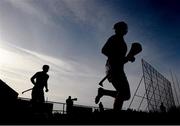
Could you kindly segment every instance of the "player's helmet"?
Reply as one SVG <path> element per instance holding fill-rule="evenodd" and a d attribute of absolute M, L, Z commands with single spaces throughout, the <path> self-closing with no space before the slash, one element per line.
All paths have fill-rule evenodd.
<path fill-rule="evenodd" d="M 118 29 L 127 29 L 128 27 L 126 23 L 122 21 L 120 22 L 119 22 L 113 25 L 115 26 L 113 27 L 115 30 Z"/>
<path fill-rule="evenodd" d="M 119 22 L 113 25 L 115 26 L 112 28 L 114 28 L 116 33 L 119 34 L 123 35 L 127 34 L 128 30 L 128 27 L 126 23 L 122 21 L 120 22 Z"/>
<path fill-rule="evenodd" d="M 43 71 L 48 71 L 49 69 L 49 65 L 43 65 L 43 69 L 42 67 Z"/>

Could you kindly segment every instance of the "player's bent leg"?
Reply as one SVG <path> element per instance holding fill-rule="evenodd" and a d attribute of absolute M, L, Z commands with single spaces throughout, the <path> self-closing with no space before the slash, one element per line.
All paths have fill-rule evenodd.
<path fill-rule="evenodd" d="M 103 95 L 110 96 L 114 98 L 116 98 L 118 92 L 116 91 L 103 89 Z"/>

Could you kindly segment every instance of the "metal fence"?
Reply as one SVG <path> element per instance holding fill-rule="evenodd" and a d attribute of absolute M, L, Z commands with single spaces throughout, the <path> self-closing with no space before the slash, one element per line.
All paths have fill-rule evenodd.
<path fill-rule="evenodd" d="M 53 109 L 52 113 L 57 113 L 66 114 L 66 103 L 61 102 L 49 101 L 45 101 L 45 103 L 49 103 L 53 104 Z M 84 105 L 74 104 L 74 107 L 91 108 L 92 110 L 92 112 L 96 110 L 100 111 L 99 110 L 99 107 L 92 106 L 88 106 Z M 29 101 L 32 99 L 20 97 L 18 99 Z M 104 110 L 108 110 L 111 108 L 104 108 Z"/>

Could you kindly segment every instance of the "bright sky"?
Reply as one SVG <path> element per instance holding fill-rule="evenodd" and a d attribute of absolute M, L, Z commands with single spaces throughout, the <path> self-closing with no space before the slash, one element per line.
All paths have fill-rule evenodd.
<path fill-rule="evenodd" d="M 114 23 L 122 20 L 128 23 L 129 31 L 125 38 L 129 49 L 132 42 L 137 41 L 141 43 L 143 47 L 142 53 L 137 56 L 135 63 L 128 63 L 125 67 L 125 69 L 130 85 L 132 97 L 142 75 L 141 57 L 143 58 L 153 66 L 166 77 L 170 80 L 170 68 L 179 78 L 180 74 L 180 69 L 176 68 L 180 63 L 179 49 L 180 47 L 179 40 L 180 42 L 180 15 L 180 4 L 178 0 L 1 0 L 0 5 L 0 78 L 15 90 L 18 92 L 20 97 L 26 97 L 30 98 L 30 91 L 22 95 L 21 92 L 33 86 L 30 81 L 31 76 L 38 71 L 41 71 L 42 66 L 46 64 L 50 65 L 49 92 L 44 95 L 51 101 L 64 102 L 69 95 L 79 98 L 76 104 L 89 105 L 95 106 L 94 99 L 97 93 L 98 83 L 105 75 L 105 68 L 104 68 L 106 57 L 101 54 L 101 49 L 109 37 L 115 33 L 112 28 Z M 113 99 L 105 96 L 102 100 L 105 107 L 112 107 L 113 103 Z M 104 85 L 107 88 L 114 89 L 107 81 Z M 130 100 L 124 104 L 124 107 L 128 107 Z"/>

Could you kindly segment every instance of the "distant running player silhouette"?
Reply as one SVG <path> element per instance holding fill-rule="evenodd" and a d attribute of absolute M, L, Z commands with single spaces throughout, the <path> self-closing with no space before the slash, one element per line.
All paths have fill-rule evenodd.
<path fill-rule="evenodd" d="M 66 98 L 66 110 L 67 114 L 72 114 L 73 112 L 73 107 L 74 101 L 77 101 L 77 98 L 73 98 L 73 100 L 70 95 L 67 100 Z"/>
<path fill-rule="evenodd" d="M 44 90 L 43 90 L 45 86 L 46 91 L 45 89 L 46 92 L 50 91 L 48 89 L 48 83 L 47 83 L 49 76 L 47 73 L 49 70 L 49 66 L 47 65 L 43 65 L 43 71 L 38 72 L 31 77 L 31 81 L 34 85 L 33 90 L 32 88 L 32 92 L 31 96 L 32 94 L 32 100 L 30 100 L 34 103 L 43 103 L 45 101 L 44 94 Z"/>
<path fill-rule="evenodd" d="M 95 99 L 95 103 L 97 104 L 100 100 L 100 98 L 104 96 L 104 95 L 114 97 L 115 99 L 113 107 L 114 110 L 121 110 L 123 105 L 123 102 L 130 99 L 130 90 L 128 81 L 124 71 L 124 64 L 128 62 L 129 61 L 133 62 L 136 59 L 132 56 L 126 56 L 127 50 L 127 46 L 123 37 L 127 34 L 128 30 L 128 27 L 126 23 L 124 22 L 119 22 L 114 25 L 115 35 L 111 36 L 106 43 L 102 49 L 102 53 L 108 58 L 107 61 L 106 65 L 107 69 L 107 75 L 102 81 L 107 78 L 112 84 L 116 90 L 114 91 L 101 88 L 98 89 L 98 94 Z M 102 84 L 103 83 L 99 84 L 102 85 Z"/>

